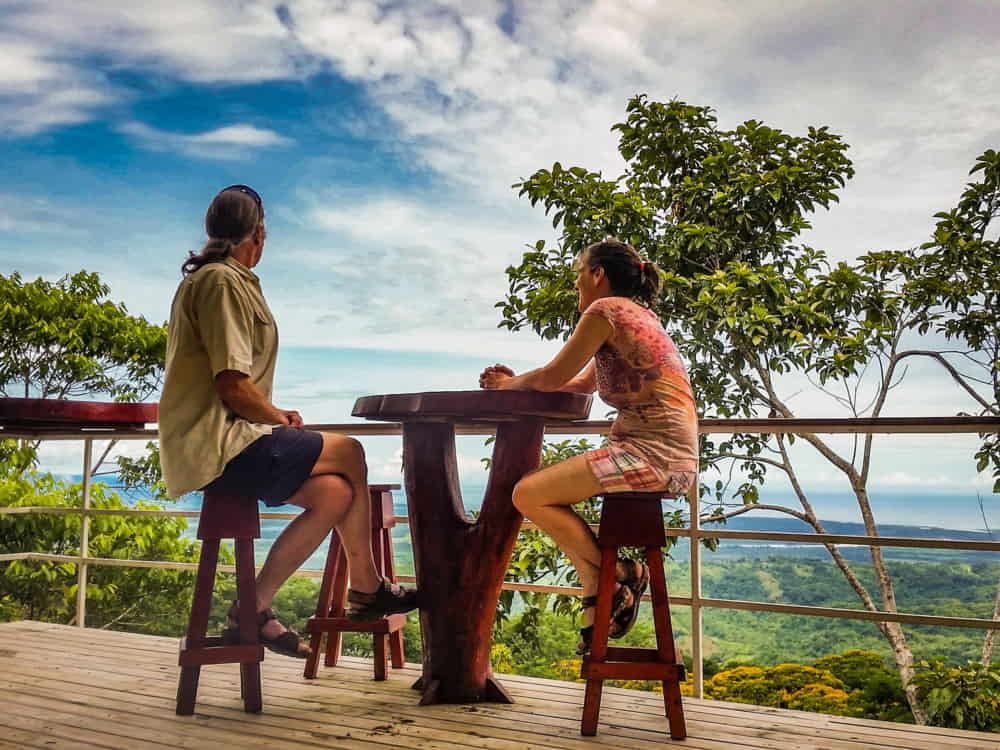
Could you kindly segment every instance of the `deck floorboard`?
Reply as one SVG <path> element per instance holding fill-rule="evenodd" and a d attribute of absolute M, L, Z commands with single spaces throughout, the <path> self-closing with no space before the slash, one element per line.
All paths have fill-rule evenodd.
<path fill-rule="evenodd" d="M 693 749 L 830 750 L 1000 750 L 1000 739 L 991 734 L 890 723 L 688 698 L 684 700 L 689 736 L 683 743 L 670 741 L 661 695 L 606 687 L 598 736 L 584 739 L 578 732 L 583 699 L 583 684 L 505 674 L 500 679 L 517 702 L 512 705 L 497 704 L 417 706 L 418 695 L 409 687 L 420 674 L 415 664 L 391 672 L 387 682 L 373 682 L 370 660 L 346 658 L 335 668 L 322 668 L 316 680 L 302 678 L 302 662 L 269 655 L 263 665 L 264 712 L 256 716 L 243 713 L 239 695 L 238 668 L 234 665 L 204 666 L 195 716 L 175 716 L 177 639 L 23 621 L 0 624 L 0 686 L 6 701 L 0 713 L 0 750 L 8 748 L 220 748 L 301 748 L 471 750 L 530 750 L 548 748 L 635 748 L 639 750 L 675 746 Z"/>

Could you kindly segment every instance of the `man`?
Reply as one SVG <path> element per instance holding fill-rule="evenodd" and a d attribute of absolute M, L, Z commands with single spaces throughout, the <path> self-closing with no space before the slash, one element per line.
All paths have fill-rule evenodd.
<path fill-rule="evenodd" d="M 243 184 L 225 188 L 214 198 L 205 217 L 208 240 L 200 253 L 192 253 L 182 266 L 184 277 L 174 297 L 169 325 L 165 380 L 159 411 L 161 462 L 168 493 L 173 497 L 202 488 L 261 498 L 269 507 L 288 503 L 304 509 L 277 537 L 256 582 L 259 636 L 263 645 L 278 653 L 304 658 L 311 653 L 307 644 L 278 621 L 269 605 L 279 588 L 335 527 L 347 552 L 350 567 L 349 616 L 357 620 L 371 620 L 387 614 L 408 611 L 416 607 L 416 594 L 379 577 L 372 555 L 367 467 L 362 446 L 353 438 L 304 430 L 299 412 L 279 409 L 270 401 L 278 341 L 276 324 L 261 291 L 259 278 L 251 271 L 260 261 L 266 236 L 262 202 L 257 192 Z M 227 618 L 226 632 L 233 635 L 239 630 L 235 602 Z"/>

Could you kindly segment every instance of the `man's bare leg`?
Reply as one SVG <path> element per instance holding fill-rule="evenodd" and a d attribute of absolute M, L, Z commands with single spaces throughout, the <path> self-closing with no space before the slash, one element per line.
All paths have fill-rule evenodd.
<path fill-rule="evenodd" d="M 348 557 L 352 589 L 364 592 L 373 592 L 381 585 L 381 579 L 375 566 L 371 545 L 370 501 L 367 482 L 367 468 L 363 448 L 356 439 L 324 432 L 322 449 L 309 478 L 286 502 L 303 508 L 303 512 L 289 523 L 276 540 L 257 579 L 257 610 L 261 611 L 269 606 L 278 589 L 315 550 L 332 528 L 337 528 Z M 262 628 L 262 635 L 270 639 L 279 636 L 286 628 L 273 619 Z"/>
<path fill-rule="evenodd" d="M 323 433 L 323 449 L 312 471 L 312 475 L 340 475 L 348 482 L 352 490 L 352 498 L 344 512 L 335 522 L 349 561 L 351 588 L 363 592 L 374 592 L 381 583 L 374 561 L 371 544 L 371 514 L 366 462 L 363 448 L 358 440 L 337 434 Z"/>
<path fill-rule="evenodd" d="M 276 539 L 257 578 L 257 612 L 262 611 L 270 606 L 277 591 L 315 550 L 343 516 L 351 503 L 353 490 L 346 480 L 337 475 L 323 475 L 309 478 L 286 502 L 305 509 L 286 526 Z M 264 637 L 272 639 L 280 635 L 286 628 L 276 620 L 271 620 L 264 625 L 261 632 Z"/>

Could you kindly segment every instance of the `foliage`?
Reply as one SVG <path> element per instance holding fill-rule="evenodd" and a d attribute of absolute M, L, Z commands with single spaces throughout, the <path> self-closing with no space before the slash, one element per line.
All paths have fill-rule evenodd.
<path fill-rule="evenodd" d="M 98 396 L 130 401 L 150 396 L 160 382 L 166 343 L 166 327 L 129 315 L 124 306 L 108 300 L 109 289 L 96 274 L 81 271 L 52 283 L 41 279 L 25 283 L 17 273 L 0 278 L 0 395 L 51 398 Z M 96 627 L 118 627 L 150 633 L 175 634 L 182 630 L 194 576 L 191 572 L 93 565 L 88 572 L 87 624 Z M 44 560 L 21 560 L 3 564 L 4 592 L 0 614 L 7 619 L 29 618 L 69 622 L 75 615 L 77 579 L 75 563 Z M 101 558 L 197 561 L 196 544 L 185 538 L 186 520 L 129 516 L 93 516 L 90 521 L 89 555 Z M 0 440 L 0 506 L 82 507 L 82 485 L 64 482 L 36 470 L 37 442 Z M 72 556 L 79 555 L 81 520 L 75 515 L 51 513 L 0 515 L 0 553 L 32 552 Z M 95 482 L 91 487 L 92 508 L 117 510 L 127 507 L 105 483 Z M 141 503 L 127 506 L 150 510 L 159 507 Z"/>
<path fill-rule="evenodd" d="M 782 664 L 770 667 L 742 666 L 720 672 L 705 683 L 706 696 L 719 700 L 787 708 L 796 708 L 840 715 L 849 715 L 853 713 L 848 704 L 849 697 L 842 682 L 827 670 L 796 664 Z"/>
<path fill-rule="evenodd" d="M 931 331 L 951 342 L 963 344 L 964 350 L 942 352 L 916 352 L 922 356 L 937 356 L 955 379 L 978 404 L 980 414 L 1000 415 L 1000 242 L 993 222 L 1000 214 L 1000 153 L 990 149 L 979 156 L 969 173 L 979 180 L 968 183 L 955 208 L 935 214 L 937 222 L 931 239 L 916 250 L 874 253 L 867 259 L 870 270 L 882 274 L 903 273 L 903 296 L 914 317 L 913 326 L 922 333 Z M 994 433 L 984 435 L 976 456 L 978 471 L 992 469 L 995 493 L 1000 493 L 1000 438 Z"/>
<path fill-rule="evenodd" d="M 949 666 L 939 660 L 921 662 L 914 680 L 920 697 L 927 709 L 931 723 L 940 726 L 983 731 L 1000 731 L 1000 666 L 969 662 L 960 666 Z"/>
<path fill-rule="evenodd" d="M 137 458 L 126 456 L 120 456 L 116 458 L 117 469 L 115 473 L 123 491 L 129 494 L 151 494 L 157 502 L 170 502 L 162 475 L 158 442 L 146 442 L 146 454 Z"/>
<path fill-rule="evenodd" d="M 845 685 L 850 694 L 848 702 L 856 714 L 875 719 L 900 722 L 912 720 L 898 673 L 890 669 L 879 654 L 869 651 L 854 649 L 838 654 L 829 655 L 813 662 L 815 668 L 828 671 Z"/>
<path fill-rule="evenodd" d="M 155 634 L 178 634 L 184 627 L 193 579 L 192 572 L 92 565 L 88 573 L 87 601 L 88 627 L 113 627 Z M 98 558 L 197 561 L 197 544 L 183 536 L 188 523 L 183 519 L 134 516 L 97 516 L 90 520 L 90 554 Z M 75 615 L 77 580 L 75 563 L 40 560 L 21 560 L 2 564 L 5 593 L 3 616 L 8 619 L 36 619 L 69 623 Z M 74 556 L 79 554 L 80 518 L 67 514 L 0 514 L 0 553 L 36 552 Z M 82 507 L 82 484 L 70 484 L 31 469 L 0 478 L 0 506 Z M 127 506 L 101 482 L 91 486 L 93 509 L 121 509 Z M 224 549 L 222 558 L 228 562 L 233 558 Z M 140 503 L 139 510 L 156 507 Z"/>
<path fill-rule="evenodd" d="M 0 395 L 48 398 L 76 398 L 104 393 L 117 400 L 139 401 L 154 392 L 160 382 L 166 346 L 166 325 L 152 325 L 141 317 L 130 316 L 123 305 L 108 301 L 109 287 L 101 282 L 97 274 L 82 271 L 54 282 L 39 279 L 25 283 L 17 273 L 0 277 Z"/>

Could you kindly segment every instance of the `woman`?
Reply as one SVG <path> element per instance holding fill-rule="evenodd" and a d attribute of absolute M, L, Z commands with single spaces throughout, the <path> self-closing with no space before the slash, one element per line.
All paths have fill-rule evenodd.
<path fill-rule="evenodd" d="M 636 491 L 661 491 L 666 495 L 682 495 L 693 482 L 698 468 L 696 408 L 685 364 L 651 308 L 658 298 L 661 282 L 658 270 L 626 243 L 611 239 L 590 245 L 579 257 L 576 267 L 578 310 L 583 314 L 570 339 L 549 364 L 519 376 L 500 364 L 486 369 L 480 376 L 481 387 L 593 393 L 596 389 L 604 401 L 618 409 L 606 446 L 544 468 L 523 478 L 514 488 L 514 506 L 553 538 L 575 567 L 583 588 L 584 623 L 577 653 L 589 652 L 601 556 L 592 531 L 570 506 L 596 494 Z M 648 571 L 643 563 L 620 558 L 611 627 L 611 637 L 622 637 L 635 623 L 641 596 L 648 583 Z"/>
<path fill-rule="evenodd" d="M 182 266 L 184 277 L 173 299 L 169 326 L 164 387 L 159 407 L 160 450 L 164 480 L 172 498 L 200 488 L 261 498 L 268 507 L 288 503 L 304 509 L 276 538 L 256 581 L 259 636 L 263 645 L 279 653 L 304 658 L 311 652 L 306 644 L 278 621 L 270 606 L 276 591 L 336 527 L 349 557 L 351 588 L 348 595 L 352 619 L 367 620 L 416 607 L 415 592 L 402 589 L 378 575 L 372 555 L 367 470 L 362 445 L 353 438 L 304 430 L 300 413 L 278 408 L 270 401 L 278 342 L 276 323 L 261 291 L 259 278 L 251 271 L 261 260 L 266 234 L 262 199 L 251 187 L 236 185 L 222 189 L 209 206 L 205 222 L 209 239 L 199 254 L 192 253 Z M 229 613 L 224 637 L 239 638 L 235 602 Z"/>

